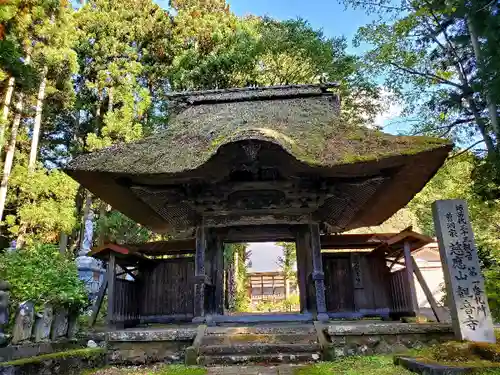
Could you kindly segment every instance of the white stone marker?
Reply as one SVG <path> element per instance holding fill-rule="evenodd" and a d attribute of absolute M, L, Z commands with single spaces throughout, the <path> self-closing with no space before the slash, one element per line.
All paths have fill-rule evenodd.
<path fill-rule="evenodd" d="M 492 320 L 485 291 L 484 281 L 480 268 L 474 237 L 469 219 L 467 204 L 464 200 L 438 200 L 432 205 L 435 228 L 438 240 L 449 305 L 451 313 L 454 332 L 457 338 L 463 340 L 495 343 L 495 337 Z"/>

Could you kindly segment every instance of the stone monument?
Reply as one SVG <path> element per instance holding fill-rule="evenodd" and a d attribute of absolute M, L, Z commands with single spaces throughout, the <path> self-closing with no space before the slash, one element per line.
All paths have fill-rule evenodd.
<path fill-rule="evenodd" d="M 10 285 L 4 281 L 0 281 L 0 347 L 5 346 L 8 342 L 8 335 L 4 333 L 4 326 L 8 325 L 9 317 L 9 295 Z"/>
<path fill-rule="evenodd" d="M 100 287 L 104 279 L 104 269 L 102 266 L 102 262 L 94 258 L 87 255 L 91 248 L 93 233 L 93 214 L 91 209 L 84 226 L 84 237 L 81 248 L 78 254 L 79 255 L 75 260 L 77 266 L 79 278 L 84 282 L 91 301 L 93 301 L 96 297 Z"/>
<path fill-rule="evenodd" d="M 492 320 L 485 291 L 484 279 L 481 273 L 477 251 L 470 221 L 466 202 L 462 200 L 440 200 L 433 203 L 433 213 L 436 232 L 438 238 L 440 254 L 442 262 L 448 300 L 454 331 L 458 339 L 464 340 L 495 343 L 495 337 Z"/>
<path fill-rule="evenodd" d="M 34 322 L 34 305 L 31 301 L 27 301 L 20 304 L 17 311 L 13 333 L 12 343 L 15 344 L 30 340 L 32 333 Z"/>
<path fill-rule="evenodd" d="M 51 339 L 56 340 L 63 337 L 66 337 L 68 330 L 68 310 L 63 308 L 59 308 L 55 310 L 51 331 Z"/>
<path fill-rule="evenodd" d="M 53 318 L 53 309 L 51 305 L 45 305 L 42 312 L 36 314 L 35 325 L 34 332 L 35 342 L 45 341 L 50 339 L 50 334 Z"/>

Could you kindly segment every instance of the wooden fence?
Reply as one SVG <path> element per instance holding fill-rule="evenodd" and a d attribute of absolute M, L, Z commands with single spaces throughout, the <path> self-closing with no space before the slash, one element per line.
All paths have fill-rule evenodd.
<path fill-rule="evenodd" d="M 413 316 L 416 312 L 413 310 L 412 305 L 411 291 L 406 268 L 403 268 L 390 274 L 390 285 L 392 297 L 391 313 L 395 315 L 408 316 Z"/>

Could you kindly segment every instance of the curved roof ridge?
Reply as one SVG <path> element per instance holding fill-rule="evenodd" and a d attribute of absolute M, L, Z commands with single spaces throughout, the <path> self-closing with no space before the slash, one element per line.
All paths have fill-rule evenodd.
<path fill-rule="evenodd" d="M 214 90 L 194 91 L 176 92 L 165 95 L 166 97 L 177 102 L 182 102 L 189 105 L 194 105 L 224 103 L 245 101 L 262 100 L 285 99 L 306 98 L 306 97 L 327 95 L 335 98 L 337 102 L 340 100 L 339 95 L 329 89 L 339 87 L 338 83 L 330 82 L 325 83 L 275 86 L 254 86 L 241 88 L 219 89 Z"/>

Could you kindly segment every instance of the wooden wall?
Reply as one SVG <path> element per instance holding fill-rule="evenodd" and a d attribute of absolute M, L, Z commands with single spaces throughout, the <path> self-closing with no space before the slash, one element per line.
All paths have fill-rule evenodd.
<path fill-rule="evenodd" d="M 157 261 L 158 263 L 141 273 L 141 278 L 140 313 L 142 317 L 161 316 L 180 316 L 193 317 L 194 271 L 194 258 L 176 258 Z"/>
<path fill-rule="evenodd" d="M 327 309 L 329 313 L 339 313 L 358 312 L 364 315 L 388 315 L 391 304 L 389 277 L 390 273 L 384 258 L 376 254 L 363 252 L 359 253 L 340 253 L 323 253 L 323 261 L 325 276 L 325 282 Z"/>
<path fill-rule="evenodd" d="M 350 264 L 350 258 L 348 253 L 347 255 L 329 256 L 324 257 L 323 265 L 325 276 L 325 292 L 327 311 L 332 312 L 338 312 L 355 311 L 352 275 L 352 270 Z"/>
<path fill-rule="evenodd" d="M 140 284 L 134 281 L 123 279 L 115 279 L 114 302 L 114 313 L 111 320 L 114 324 L 129 325 L 134 325 L 140 319 L 139 314 L 139 290 Z"/>

